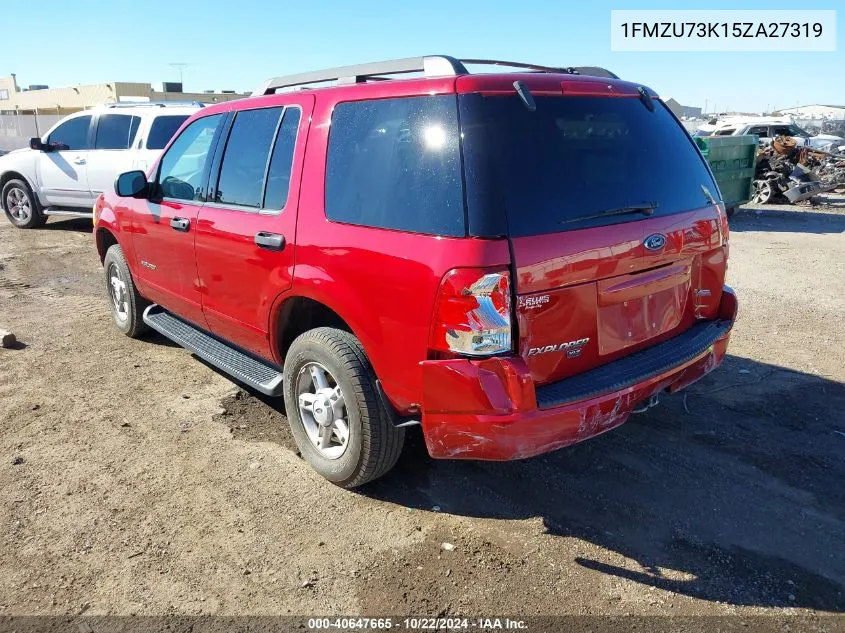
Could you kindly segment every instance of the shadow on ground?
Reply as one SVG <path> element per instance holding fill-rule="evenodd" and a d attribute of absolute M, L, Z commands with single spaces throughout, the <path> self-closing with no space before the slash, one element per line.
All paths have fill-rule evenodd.
<path fill-rule="evenodd" d="M 93 227 L 91 218 L 80 218 L 56 216 L 51 216 L 46 224 L 38 230 L 67 231 L 73 231 L 87 233 L 92 233 Z"/>
<path fill-rule="evenodd" d="M 814 210 L 810 207 L 795 206 L 793 210 L 771 209 L 765 207 L 749 208 L 740 208 L 730 220 L 730 230 L 735 232 L 754 231 L 797 232 L 824 234 L 845 232 L 845 214 L 830 211 Z"/>
<path fill-rule="evenodd" d="M 469 517 L 520 519 L 541 517 L 548 534 L 576 537 L 625 556 L 634 566 L 619 567 L 600 559 L 575 558 L 572 563 L 584 569 L 707 600 L 743 605 L 804 607 L 845 612 L 845 442 L 845 385 L 831 380 L 729 355 L 722 368 L 680 394 L 664 398 L 662 405 L 635 417 L 617 430 L 579 445 L 531 460 L 501 463 L 430 460 L 418 429 L 412 429 L 398 466 L 384 478 L 360 490 L 359 494 L 408 508 L 449 513 Z M 217 418 L 230 425 L 237 439 L 277 442 L 296 451 L 283 414 L 273 407 L 282 403 L 241 392 L 225 404 L 226 413 Z"/>

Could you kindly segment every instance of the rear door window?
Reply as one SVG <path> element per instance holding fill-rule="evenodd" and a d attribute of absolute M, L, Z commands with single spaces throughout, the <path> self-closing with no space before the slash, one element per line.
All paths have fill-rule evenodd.
<path fill-rule="evenodd" d="M 352 224 L 436 235 L 463 236 L 466 232 L 461 172 L 459 134 L 455 95 L 384 99 L 341 103 L 334 108 L 330 130 L 325 189 L 325 212 L 330 220 Z"/>
<path fill-rule="evenodd" d="M 702 187 L 715 194 L 718 190 L 694 142 L 661 102 L 650 112 L 638 98 L 574 97 L 535 96 L 536 111 L 530 111 L 518 97 L 461 95 L 461 124 L 464 141 L 464 151 L 471 234 L 479 234 L 473 222 L 480 214 L 490 214 L 503 205 L 509 236 L 525 236 L 644 219 L 641 213 L 616 214 L 624 208 L 654 207 L 654 215 L 666 215 L 700 208 L 709 203 Z"/>
<path fill-rule="evenodd" d="M 159 150 L 165 147 L 175 133 L 188 117 L 188 115 L 166 115 L 162 116 L 157 116 L 153 121 L 151 125 L 146 144 L 146 148 L 152 150 Z"/>
<path fill-rule="evenodd" d="M 98 117 L 94 149 L 117 150 L 125 150 L 131 147 L 137 133 L 141 120 L 139 116 L 120 114 L 105 114 Z"/>
<path fill-rule="evenodd" d="M 214 201 L 223 204 L 256 208 L 261 207 L 264 182 L 271 148 L 283 108 L 276 107 L 251 110 L 238 111 L 230 132 L 223 157 Z"/>

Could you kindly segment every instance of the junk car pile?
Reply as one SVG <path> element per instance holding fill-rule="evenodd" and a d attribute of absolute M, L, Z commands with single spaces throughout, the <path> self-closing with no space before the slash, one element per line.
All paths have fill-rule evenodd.
<path fill-rule="evenodd" d="M 841 151 L 825 151 L 805 145 L 798 145 L 795 138 L 780 135 L 772 143 L 758 150 L 753 186 L 752 201 L 760 204 L 784 202 L 795 203 L 807 200 L 821 193 L 845 187 L 845 154 Z"/>

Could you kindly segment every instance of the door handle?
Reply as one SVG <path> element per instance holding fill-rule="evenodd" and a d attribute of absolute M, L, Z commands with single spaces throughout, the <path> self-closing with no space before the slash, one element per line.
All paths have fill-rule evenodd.
<path fill-rule="evenodd" d="M 285 246 L 285 240 L 284 235 L 262 231 L 257 233 L 254 238 L 255 244 L 261 248 L 279 251 L 283 250 Z"/>
<path fill-rule="evenodd" d="M 86 159 L 79 157 L 78 157 L 73 160 L 74 164 L 79 165 L 84 165 L 87 163 Z"/>
<path fill-rule="evenodd" d="M 175 217 L 170 220 L 170 227 L 178 231 L 187 232 L 190 226 L 190 221 L 187 219 Z"/>

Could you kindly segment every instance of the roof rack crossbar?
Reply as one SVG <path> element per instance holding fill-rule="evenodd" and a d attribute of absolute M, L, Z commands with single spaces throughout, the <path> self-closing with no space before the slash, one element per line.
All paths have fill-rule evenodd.
<path fill-rule="evenodd" d="M 360 83 L 371 77 L 418 72 L 422 72 L 427 76 L 451 76 L 467 74 L 466 69 L 459 60 L 446 56 L 426 56 L 392 60 L 340 67 L 274 78 L 265 82 L 251 94 L 255 96 L 273 94 L 277 89 L 333 81 L 344 83 Z"/>
<path fill-rule="evenodd" d="M 273 78 L 263 83 L 253 92 L 252 96 L 273 94 L 280 88 L 292 88 L 334 81 L 344 84 L 365 82 L 369 79 L 381 79 L 388 75 L 422 72 L 426 76 L 453 76 L 470 74 L 464 64 L 505 66 L 533 71 L 572 74 L 618 79 L 617 75 L 604 68 L 588 66 L 582 67 L 554 67 L 512 61 L 476 59 L 459 59 L 443 55 L 413 57 L 326 69 Z"/>

